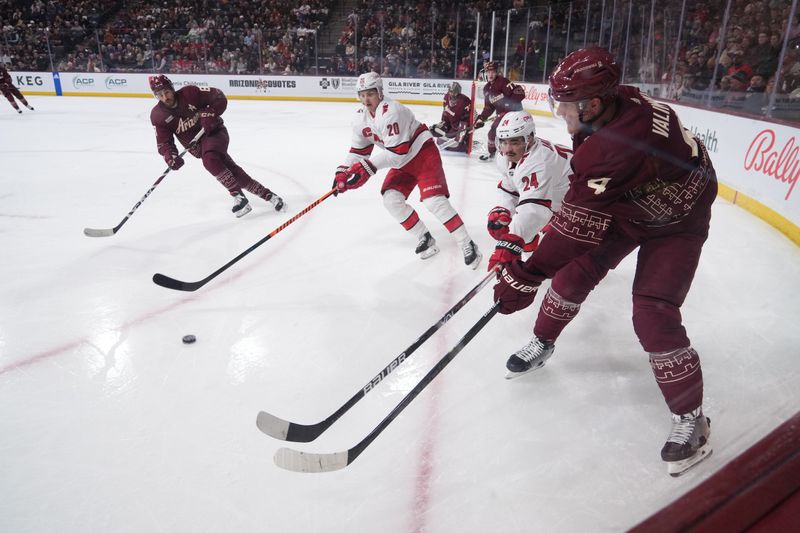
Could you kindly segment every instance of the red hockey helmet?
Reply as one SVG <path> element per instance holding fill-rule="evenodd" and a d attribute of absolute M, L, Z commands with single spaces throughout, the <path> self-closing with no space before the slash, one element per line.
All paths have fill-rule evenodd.
<path fill-rule="evenodd" d="M 163 75 L 156 75 L 148 77 L 149 84 L 151 89 L 154 94 L 158 92 L 166 89 L 174 91 L 174 87 L 171 81 L 166 76 L 162 74 Z"/>
<path fill-rule="evenodd" d="M 616 96 L 620 78 L 620 69 L 613 57 L 606 49 L 598 47 L 590 47 L 572 52 L 563 60 L 549 76 L 549 90 L 550 98 L 558 102 L 577 102 L 597 98 L 607 101 Z"/>

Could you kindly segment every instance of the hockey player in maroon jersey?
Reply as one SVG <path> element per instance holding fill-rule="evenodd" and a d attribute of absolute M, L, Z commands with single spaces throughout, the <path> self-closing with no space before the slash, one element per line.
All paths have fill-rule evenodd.
<path fill-rule="evenodd" d="M 440 122 L 430 128 L 432 135 L 437 138 L 439 147 L 449 151 L 466 152 L 468 137 L 466 133 L 469 125 L 471 99 L 462 93 L 461 85 L 457 82 L 452 82 L 449 86 L 447 92 L 444 97 L 443 110 Z"/>
<path fill-rule="evenodd" d="M 11 76 L 7 69 L 2 65 L 0 65 L 0 91 L 8 100 L 16 111 L 21 114 L 23 112 L 16 103 L 15 98 L 23 103 L 24 106 L 30 110 L 34 110 L 34 109 L 18 89 L 18 88 L 13 85 Z"/>
<path fill-rule="evenodd" d="M 509 111 L 519 111 L 523 109 L 522 102 L 525 97 L 525 91 L 523 87 L 515 84 L 497 73 L 498 63 L 494 61 L 488 61 L 483 64 L 487 82 L 483 89 L 485 101 L 483 110 L 474 122 L 473 129 L 481 128 L 493 113 L 497 113 L 488 133 L 488 153 L 480 156 L 481 160 L 485 161 L 494 158 L 497 149 L 495 141 L 496 137 L 496 130 L 502 116 Z"/>
<path fill-rule="evenodd" d="M 189 152 L 201 159 L 205 168 L 228 190 L 234 201 L 233 212 L 239 218 L 252 210 L 242 189 L 252 193 L 273 205 L 276 211 L 285 210 L 284 201 L 278 196 L 251 177 L 233 161 L 228 153 L 229 135 L 221 117 L 227 106 L 227 99 L 220 89 L 188 85 L 175 92 L 172 82 L 164 75 L 149 76 L 150 88 L 160 101 L 151 111 L 150 119 L 156 133 L 157 149 L 172 170 L 178 170 L 184 163 L 174 143 L 173 134 L 185 148 L 202 128 L 204 133 L 200 140 Z"/>
<path fill-rule="evenodd" d="M 551 320 L 564 323 L 550 331 L 560 331 L 577 313 L 582 302 L 608 269 L 614 269 L 623 258 L 638 248 L 636 272 L 633 282 L 633 326 L 643 348 L 648 353 L 652 372 L 672 415 L 672 430 L 660 453 L 671 475 L 677 476 L 709 455 L 710 423 L 702 413 L 703 379 L 699 357 L 690 342 L 682 322 L 680 309 L 690 288 L 709 229 L 711 206 L 717 191 L 716 174 L 703 144 L 684 128 L 674 111 L 666 104 L 652 100 L 632 86 L 619 86 L 620 70 L 610 54 L 602 48 L 587 48 L 569 54 L 550 75 L 550 99 L 555 115 L 564 119 L 573 138 L 572 178 L 560 210 L 552 217 L 551 228 L 532 257 L 524 263 L 514 259 L 503 266 L 494 292 L 502 313 L 512 313 L 531 304 L 543 279 L 555 277 L 542 306 L 549 306 Z M 515 373 L 539 368 L 553 354 L 555 338 L 534 337 L 529 344 L 508 359 L 507 368 Z"/>
<path fill-rule="evenodd" d="M 339 193 L 360 187 L 380 169 L 389 168 L 380 190 L 385 208 L 405 230 L 419 240 L 415 252 L 422 259 L 427 259 L 439 251 L 435 240 L 418 214 L 406 201 L 414 189 L 418 187 L 423 205 L 440 221 L 459 244 L 467 266 L 476 270 L 483 256 L 469 235 L 461 218 L 449 200 L 449 192 L 439 152 L 427 127 L 416 119 L 412 111 L 397 101 L 384 97 L 382 79 L 377 73 L 369 72 L 359 76 L 356 87 L 359 99 L 363 105 L 357 109 L 352 124 L 350 149 L 344 164 L 336 169 L 333 185 Z M 376 153 L 372 151 L 376 145 L 383 149 Z"/>

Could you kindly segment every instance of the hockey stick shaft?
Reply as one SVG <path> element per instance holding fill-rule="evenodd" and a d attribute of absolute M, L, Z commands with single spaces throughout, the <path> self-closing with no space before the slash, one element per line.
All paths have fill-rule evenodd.
<path fill-rule="evenodd" d="M 153 282 L 166 288 L 191 292 L 196 290 L 203 286 L 253 251 L 267 241 L 290 225 L 332 195 L 336 194 L 336 189 L 332 189 L 313 202 L 301 211 L 277 228 L 208 276 L 201 280 L 193 282 L 189 282 L 181 281 L 159 273 L 154 274 L 153 278 Z"/>
<path fill-rule="evenodd" d="M 500 302 L 495 302 L 493 306 L 480 318 L 460 340 L 415 386 L 391 412 L 361 441 L 347 451 L 323 454 L 307 453 L 288 448 L 280 448 L 276 453 L 274 459 L 277 466 L 288 470 L 300 472 L 325 472 L 339 470 L 351 464 L 410 403 L 418 396 L 498 312 Z"/>
<path fill-rule="evenodd" d="M 143 196 L 133 207 L 116 227 L 109 229 L 104 229 L 84 228 L 84 235 L 92 237 L 101 237 L 115 235 L 120 229 L 161 182 L 173 168 L 169 167 L 164 171 Z M 202 128 L 195 137 L 194 137 L 183 151 L 179 153 L 178 157 L 182 157 L 187 151 L 197 143 L 204 133 Z"/>
<path fill-rule="evenodd" d="M 396 357 L 337 410 L 323 421 L 309 425 L 290 422 L 263 411 L 259 412 L 256 423 L 259 429 L 266 434 L 278 439 L 295 442 L 310 442 L 317 438 L 367 394 L 378 384 L 397 368 L 438 330 L 443 326 L 479 292 L 491 281 L 496 273 L 490 272 L 474 287 L 452 307 L 433 325 L 429 328 L 403 352 Z"/>

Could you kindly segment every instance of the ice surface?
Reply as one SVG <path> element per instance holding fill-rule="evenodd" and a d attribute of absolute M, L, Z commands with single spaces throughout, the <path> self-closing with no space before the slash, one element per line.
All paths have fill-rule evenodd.
<path fill-rule="evenodd" d="M 0 251 L 0 531 L 18 532 L 336 531 L 443 532 L 617 531 L 631 526 L 696 485 L 797 411 L 800 404 L 799 249 L 773 228 L 721 199 L 715 204 L 711 235 L 683 312 L 690 337 L 702 360 L 715 455 L 682 478 L 669 478 L 658 454 L 670 427 L 669 415 L 630 323 L 632 256 L 604 280 L 560 340 L 545 370 L 518 380 L 505 381 L 505 359 L 528 340 L 537 306 L 509 317 L 497 316 L 349 468 L 328 474 L 296 474 L 275 467 L 272 454 L 286 444 L 263 435 L 254 424 L 259 409 L 302 423 L 315 423 L 331 414 L 430 326 L 485 275 L 465 267 L 458 246 L 413 195 L 412 200 L 443 251 L 424 263 L 414 256 L 415 243 L 382 208 L 379 192 L 382 173 L 361 189 L 327 200 L 199 291 L 180 294 L 150 282 L 156 271 L 185 280 L 202 279 L 326 192 L 349 146 L 349 119 L 356 104 L 231 101 L 224 118 L 231 134 L 231 154 L 248 172 L 288 200 L 286 214 L 253 197 L 253 212 L 237 221 L 227 194 L 194 158 L 164 180 L 115 237 L 90 239 L 81 230 L 115 226 L 164 170 L 147 117 L 155 100 L 33 97 L 34 113 L 0 107 Z M 487 288 L 407 361 L 314 443 L 289 445 L 312 452 L 344 451 L 364 437 L 492 304 Z M 444 160 L 454 204 L 487 258 L 492 243 L 484 228 L 498 179 L 493 165 L 449 154 Z M 565 143 L 563 126 L 537 117 L 539 135 Z M 422 121 L 437 122 L 440 108 L 414 107 Z M 186 333 L 198 336 L 195 345 L 180 342 Z"/>

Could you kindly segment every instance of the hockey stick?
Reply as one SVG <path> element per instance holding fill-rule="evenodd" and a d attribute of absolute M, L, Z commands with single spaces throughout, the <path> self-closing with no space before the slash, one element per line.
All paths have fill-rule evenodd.
<path fill-rule="evenodd" d="M 168 166 L 167 168 L 138 202 L 133 207 L 127 215 L 122 220 L 118 225 L 113 228 L 107 229 L 84 228 L 84 235 L 91 237 L 102 237 L 111 236 L 117 233 L 120 229 L 153 191 L 172 169 Z M 196 136 L 192 139 L 188 145 L 177 157 L 181 157 L 199 140 L 204 133 L 202 128 Z"/>
<path fill-rule="evenodd" d="M 152 279 L 154 283 L 163 287 L 183 291 L 194 291 L 203 286 L 267 241 L 290 225 L 329 197 L 337 192 L 336 189 L 332 189 L 323 195 L 266 236 L 254 244 L 208 276 L 198 281 L 191 282 L 181 281 L 159 273 L 154 274 Z"/>
<path fill-rule="evenodd" d="M 447 312 L 442 318 L 427 330 L 403 352 L 396 357 L 335 412 L 325 419 L 317 423 L 308 425 L 287 421 L 264 411 L 259 412 L 257 418 L 257 427 L 264 433 L 277 439 L 295 442 L 309 442 L 314 440 L 325 431 L 385 378 L 397 368 L 426 341 L 445 324 L 479 292 L 483 289 L 494 276 L 496 272 L 490 272 L 481 282 L 472 289 Z"/>
<path fill-rule="evenodd" d="M 350 465 L 375 439 L 456 356 L 477 334 L 499 310 L 499 301 L 495 303 L 460 340 L 417 384 L 389 414 L 363 439 L 356 445 L 345 451 L 329 453 L 309 453 L 287 448 L 281 448 L 276 451 L 274 458 L 276 465 L 284 469 L 299 472 L 307 472 L 311 473 L 335 471 Z"/>

